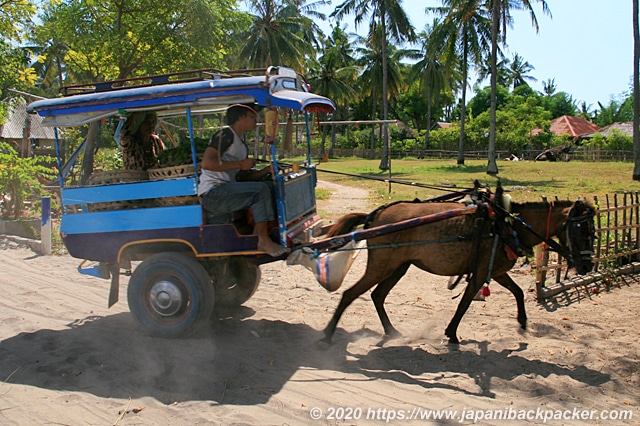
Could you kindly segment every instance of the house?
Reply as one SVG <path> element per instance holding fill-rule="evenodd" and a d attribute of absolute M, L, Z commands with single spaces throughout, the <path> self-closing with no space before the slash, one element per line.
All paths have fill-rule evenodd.
<path fill-rule="evenodd" d="M 15 98 L 10 101 L 10 108 L 9 117 L 6 123 L 0 127 L 0 141 L 7 142 L 15 148 L 21 156 L 26 157 L 36 154 L 51 154 L 55 155 L 55 138 L 53 128 L 42 126 L 43 118 L 35 114 L 28 114 L 26 111 L 27 101 L 23 98 Z"/>
<path fill-rule="evenodd" d="M 564 115 L 551 120 L 550 132 L 558 136 L 569 136 L 574 142 L 578 143 L 588 135 L 599 131 L 600 127 L 593 123 L 583 118 L 575 116 Z M 542 132 L 542 129 L 536 128 L 530 133 L 534 136 Z"/>
<path fill-rule="evenodd" d="M 435 130 L 447 128 L 451 126 L 453 124 L 446 122 L 437 122 L 432 125 L 430 130 Z"/>
<path fill-rule="evenodd" d="M 584 136 L 583 139 L 589 139 L 593 137 L 596 133 L 600 133 L 605 138 L 611 135 L 614 130 L 633 138 L 633 122 L 617 122 L 610 125 L 604 127 L 595 132 Z"/>

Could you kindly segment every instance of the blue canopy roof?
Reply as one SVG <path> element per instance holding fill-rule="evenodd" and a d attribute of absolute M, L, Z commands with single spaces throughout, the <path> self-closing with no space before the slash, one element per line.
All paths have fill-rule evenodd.
<path fill-rule="evenodd" d="M 74 126 L 133 111 L 154 110 L 160 117 L 184 113 L 187 108 L 191 108 L 192 113 L 202 113 L 225 109 L 229 104 L 254 102 L 263 106 L 283 107 L 301 111 L 318 110 L 332 112 L 335 107 L 332 101 L 327 98 L 308 92 L 306 87 L 290 75 L 264 75 L 213 79 L 191 82 L 181 82 L 154 86 L 126 88 L 94 93 L 76 95 L 33 102 L 27 107 L 27 111 L 44 117 L 44 125 L 53 126 Z"/>

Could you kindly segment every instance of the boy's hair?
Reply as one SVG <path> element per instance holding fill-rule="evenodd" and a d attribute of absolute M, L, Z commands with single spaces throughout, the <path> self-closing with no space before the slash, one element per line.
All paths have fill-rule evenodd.
<path fill-rule="evenodd" d="M 245 116 L 250 113 L 258 115 L 258 111 L 262 108 L 255 104 L 236 104 L 231 106 L 227 110 L 226 115 L 226 119 L 227 125 L 232 125 L 241 118 Z"/>

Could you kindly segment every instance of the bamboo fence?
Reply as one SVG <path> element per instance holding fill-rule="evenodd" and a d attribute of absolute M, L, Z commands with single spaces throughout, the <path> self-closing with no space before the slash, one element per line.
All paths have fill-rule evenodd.
<path fill-rule="evenodd" d="M 605 280 L 611 281 L 620 275 L 640 273 L 640 239 L 640 196 L 637 191 L 611 195 L 606 195 L 604 201 L 594 197 L 596 208 L 595 222 L 596 230 L 596 238 L 594 246 L 594 271 L 586 275 L 567 278 L 566 262 L 555 253 L 550 253 L 542 244 L 536 247 L 536 289 L 538 302 L 542 302 L 562 292 L 580 285 L 585 286 L 598 281 Z"/>

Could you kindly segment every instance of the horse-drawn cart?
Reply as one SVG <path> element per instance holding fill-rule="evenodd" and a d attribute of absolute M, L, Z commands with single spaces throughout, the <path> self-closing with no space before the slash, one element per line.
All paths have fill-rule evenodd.
<path fill-rule="evenodd" d="M 197 198 L 199 155 L 196 148 L 197 135 L 201 134 L 194 126 L 194 120 L 216 124 L 229 105 L 253 103 L 268 109 L 270 116 L 262 134 L 268 142 L 273 166 L 278 221 L 271 228 L 272 238 L 288 248 L 307 241 L 320 233 L 322 222 L 317 213 L 315 195 L 316 171 L 309 154 L 306 161 L 286 169 L 280 168 L 275 160 L 278 125 L 277 112 L 303 115 L 307 123 L 307 140 L 308 144 L 314 114 L 331 113 L 335 107 L 330 99 L 311 93 L 304 77 L 287 68 L 271 67 L 266 69 L 233 71 L 204 70 L 74 86 L 65 91 L 65 97 L 38 101 L 28 105 L 28 111 L 43 116 L 45 125 L 61 128 L 76 126 L 87 135 L 86 125 L 115 125 L 124 122 L 132 112 L 155 111 L 164 129 L 179 129 L 166 138 L 172 141 L 184 138 L 177 144 L 187 144 L 190 155 L 180 173 L 159 173 L 115 170 L 100 174 L 95 172 L 86 185 L 75 184 L 67 177 L 72 164 L 62 164 L 60 132 L 56 132 L 56 147 L 59 161 L 62 213 L 60 230 L 63 241 L 71 256 L 86 260 L 78 269 L 82 273 L 111 279 L 109 307 L 118 301 L 120 275 L 129 275 L 128 302 L 133 315 L 156 335 L 174 336 L 189 332 L 208 319 L 215 307 L 239 306 L 254 294 L 260 281 L 259 265 L 276 260 L 257 249 L 257 236 L 243 229 L 243 211 L 232 217 L 207 217 Z M 209 127 L 205 139 L 216 130 Z M 77 153 L 71 156 L 71 161 L 77 160 Z"/>
<path fill-rule="evenodd" d="M 253 296 L 260 282 L 260 264 L 278 260 L 257 249 L 257 236 L 244 230 L 243 214 L 226 217 L 209 217 L 197 199 L 198 174 L 197 130 L 194 126 L 194 116 L 210 117 L 225 111 L 228 105 L 254 103 L 270 109 L 263 133 L 270 149 L 278 219 L 272 230 L 272 238 L 294 251 L 291 258 L 304 259 L 315 269 L 318 280 L 330 291 L 338 288 L 351 261 L 335 260 L 361 240 L 368 241 L 367 272 L 354 286 L 344 292 L 342 300 L 325 332 L 329 341 L 343 311 L 358 296 L 375 286 L 372 296 L 386 333 L 395 333 L 383 308 L 385 297 L 411 265 L 439 275 L 470 277 L 468 286 L 446 334 L 455 342 L 457 325 L 477 290 L 492 278 L 515 294 L 518 305 L 518 321 L 525 327 L 523 293 L 506 274 L 515 262 L 513 252 L 546 241 L 584 271 L 591 262 L 592 226 L 576 231 L 593 210 L 583 205 L 538 203 L 514 204 L 514 215 L 484 192 L 465 206 L 455 199 L 470 195 L 477 187 L 425 202 L 398 203 L 370 213 L 345 215 L 326 235 L 315 205 L 316 170 L 310 158 L 311 114 L 332 113 L 334 106 L 330 99 L 310 93 L 303 77 L 286 68 L 272 67 L 263 70 L 228 72 L 201 70 L 194 75 L 186 73 L 77 86 L 65 97 L 34 102 L 27 109 L 44 117 L 44 124 L 57 127 L 92 125 L 110 121 L 123 123 L 129 114 L 141 111 L 156 111 L 165 131 L 170 124 L 185 130 L 190 160 L 181 173 L 156 173 L 123 178 L 113 171 L 108 180 L 89 179 L 87 185 L 70 184 L 67 174 L 71 166 L 62 164 L 59 139 L 56 143 L 59 161 L 62 213 L 60 232 L 65 245 L 72 257 L 95 262 L 97 266 L 79 266 L 79 272 L 111 280 L 109 307 L 118 301 L 120 275 L 129 275 L 127 298 L 133 316 L 154 334 L 173 337 L 190 332 L 209 319 L 215 307 L 237 307 Z M 308 147 L 307 161 L 281 169 L 276 160 L 276 143 L 279 137 L 277 111 L 305 115 Z M 332 263 L 342 265 L 337 278 L 327 274 Z M 561 245 L 549 239 L 558 234 Z M 365 224 L 365 229 L 353 231 L 358 224 Z M 294 132 L 286 129 L 285 138 Z"/>

